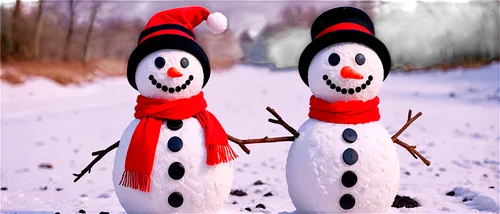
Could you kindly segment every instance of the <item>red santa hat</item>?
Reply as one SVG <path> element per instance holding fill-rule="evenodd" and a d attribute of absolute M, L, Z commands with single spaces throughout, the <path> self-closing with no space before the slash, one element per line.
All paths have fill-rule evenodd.
<path fill-rule="evenodd" d="M 159 12 L 152 16 L 142 31 L 139 37 L 138 45 L 129 57 L 127 69 L 127 77 L 131 86 L 137 90 L 135 79 L 136 68 L 142 59 L 153 52 L 164 49 L 173 49 L 182 50 L 191 53 L 200 61 L 203 68 L 204 76 L 204 82 L 203 87 L 207 83 L 210 76 L 210 65 L 207 55 L 195 40 L 194 29 L 198 25 L 205 20 L 210 31 L 214 34 L 219 34 L 225 31 L 227 27 L 227 18 L 222 14 L 217 12 L 213 13 L 200 6 L 191 6 L 166 10 Z"/>

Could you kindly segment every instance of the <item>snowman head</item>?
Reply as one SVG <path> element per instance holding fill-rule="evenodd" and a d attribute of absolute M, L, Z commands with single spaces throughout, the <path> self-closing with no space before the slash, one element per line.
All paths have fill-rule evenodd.
<path fill-rule="evenodd" d="M 160 98 L 168 100 L 173 100 L 190 97 L 196 95 L 201 92 L 204 81 L 204 77 L 203 68 L 200 61 L 193 55 L 185 51 L 172 49 L 165 49 L 151 53 L 141 60 L 137 67 L 135 77 L 137 88 L 140 94 L 146 97 L 153 98 Z"/>
<path fill-rule="evenodd" d="M 202 89 L 207 83 L 210 76 L 210 64 L 207 55 L 195 39 L 194 28 L 206 19 L 209 30 L 214 34 L 218 34 L 224 32 L 227 27 L 227 20 L 225 16 L 220 13 L 211 13 L 205 8 L 198 6 L 191 6 L 171 9 L 162 11 L 152 16 L 142 31 L 139 37 L 139 43 L 130 56 L 127 68 L 127 78 L 131 86 L 138 91 L 142 95 L 149 98 L 159 98 L 169 100 L 173 100 L 192 97 L 200 93 Z"/>
<path fill-rule="evenodd" d="M 309 65 L 308 71 L 309 88 L 315 96 L 328 102 L 356 100 L 360 100 L 364 101 L 372 99 L 379 93 L 384 79 L 384 69 L 381 61 L 377 54 L 371 49 L 365 45 L 354 43 L 340 43 L 329 46 L 316 54 Z"/>
<path fill-rule="evenodd" d="M 329 10 L 321 14 L 314 22 L 311 29 L 312 42 L 308 45 L 302 53 L 299 60 L 299 72 L 301 77 L 305 84 L 309 86 L 314 96 L 329 102 L 357 100 L 367 101 L 376 97 L 380 90 L 383 82 L 388 75 L 391 67 L 391 60 L 388 50 L 384 44 L 375 37 L 375 32 L 373 24 L 368 15 L 363 11 L 359 9 L 351 7 L 337 7 Z"/>

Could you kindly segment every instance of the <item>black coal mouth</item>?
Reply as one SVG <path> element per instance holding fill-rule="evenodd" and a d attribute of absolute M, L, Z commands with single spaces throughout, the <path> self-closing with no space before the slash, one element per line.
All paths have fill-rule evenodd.
<path fill-rule="evenodd" d="M 190 85 L 191 82 L 194 78 L 193 74 L 192 76 L 191 74 L 185 82 L 185 83 L 179 86 L 171 87 L 164 85 L 160 83 L 155 79 L 153 75 L 151 75 L 150 74 L 149 79 L 154 86 L 160 90 L 161 90 L 164 92 L 174 93 L 175 92 L 179 92 L 182 90 L 186 89 L 188 85 Z"/>
<path fill-rule="evenodd" d="M 325 76 L 324 74 L 323 79 L 328 86 L 333 90 L 340 93 L 345 94 L 349 93 L 350 94 L 358 93 L 362 91 L 368 87 L 371 83 L 372 80 L 373 82 L 373 76 L 371 75 L 368 76 L 368 80 L 366 80 L 366 82 L 357 87 L 353 88 L 344 88 L 337 85 L 332 82 L 326 74 Z"/>

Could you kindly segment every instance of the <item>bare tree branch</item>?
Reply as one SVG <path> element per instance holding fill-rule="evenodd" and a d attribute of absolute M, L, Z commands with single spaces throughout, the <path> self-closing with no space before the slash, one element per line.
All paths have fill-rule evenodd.
<path fill-rule="evenodd" d="M 101 5 L 101 3 L 97 2 L 91 2 L 92 4 L 90 18 L 90 25 L 87 31 L 84 48 L 83 59 L 83 63 L 87 63 L 90 57 L 90 38 L 93 30 L 96 17 L 98 12 Z"/>
<path fill-rule="evenodd" d="M 64 50 L 63 59 L 64 61 L 68 61 L 69 59 L 69 49 L 72 38 L 73 33 L 74 29 L 75 10 L 76 5 L 75 0 L 68 0 L 69 6 L 69 26 L 67 34 L 66 39 Z"/>
<path fill-rule="evenodd" d="M 37 15 L 37 19 L 36 30 L 34 38 L 34 56 L 37 60 L 40 56 L 40 39 L 42 31 L 43 21 L 43 1 L 45 0 L 39 0 L 38 10 Z"/>

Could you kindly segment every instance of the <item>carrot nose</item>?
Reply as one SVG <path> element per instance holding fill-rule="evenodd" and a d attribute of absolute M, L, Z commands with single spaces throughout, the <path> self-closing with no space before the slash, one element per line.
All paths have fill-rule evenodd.
<path fill-rule="evenodd" d="M 172 67 L 170 67 L 167 72 L 167 75 L 172 78 L 175 78 L 183 76 L 183 74 L 179 72 L 176 68 Z"/>
<path fill-rule="evenodd" d="M 350 79 L 362 79 L 364 78 L 363 75 L 355 71 L 355 70 L 348 66 L 344 66 L 341 70 L 341 72 L 340 73 L 343 78 Z"/>

